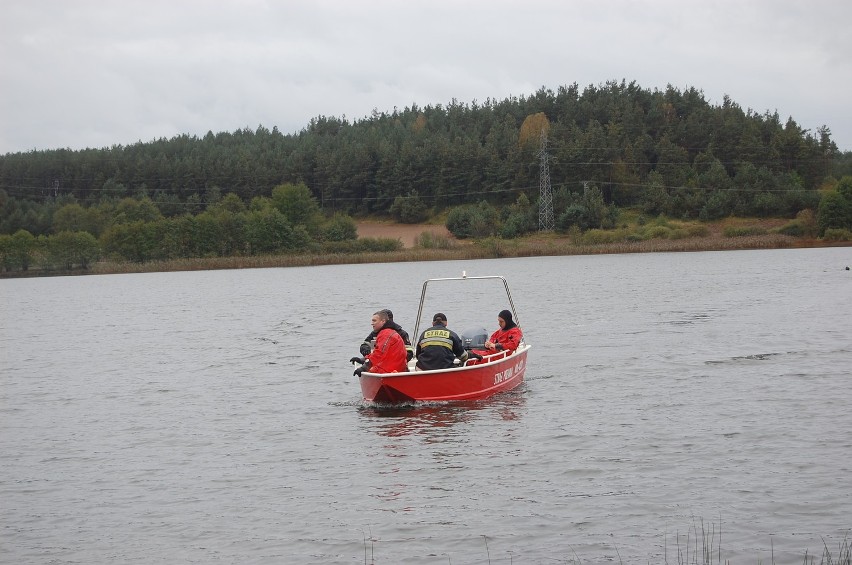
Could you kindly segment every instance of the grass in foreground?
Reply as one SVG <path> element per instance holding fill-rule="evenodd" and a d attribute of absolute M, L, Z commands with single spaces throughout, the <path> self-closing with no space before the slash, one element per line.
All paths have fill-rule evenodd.
<path fill-rule="evenodd" d="M 731 561 L 726 558 L 723 562 L 721 520 L 718 525 L 699 519 L 692 524 L 685 535 L 676 534 L 675 538 L 674 555 L 670 559 L 668 542 L 666 543 L 662 563 L 666 565 L 672 564 L 681 565 L 731 565 Z M 822 551 L 817 562 L 816 555 L 810 555 L 807 549 L 803 556 L 802 565 L 852 565 L 852 549 L 847 532 L 835 552 L 830 549 L 824 538 Z M 378 565 L 375 556 L 375 538 L 371 535 L 364 538 L 364 565 Z M 582 560 L 575 553 L 567 559 L 553 558 L 552 563 L 570 565 L 582 565 Z M 492 563 L 487 536 L 482 536 L 487 564 Z M 623 560 L 615 547 L 616 558 L 608 557 L 608 560 L 624 565 Z M 774 550 L 770 558 L 770 565 L 776 565 Z M 510 564 L 514 564 L 514 557 L 510 552 L 509 559 Z M 763 565 L 762 559 L 757 558 L 757 565 Z M 452 564 L 451 556 L 447 556 L 448 564 Z"/>

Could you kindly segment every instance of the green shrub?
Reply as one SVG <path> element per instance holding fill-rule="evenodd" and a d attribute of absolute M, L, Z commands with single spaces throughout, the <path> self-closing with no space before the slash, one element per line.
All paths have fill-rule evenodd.
<path fill-rule="evenodd" d="M 801 223 L 801 222 L 794 220 L 789 222 L 783 226 L 779 227 L 775 232 L 779 234 L 784 235 L 796 237 L 802 237 L 805 231 Z"/>
<path fill-rule="evenodd" d="M 823 239 L 827 241 L 852 241 L 852 230 L 845 229 L 841 228 L 828 228 L 825 232 Z"/>
<path fill-rule="evenodd" d="M 699 209 L 699 218 L 702 220 L 717 220 L 734 213 L 736 208 L 736 198 L 734 193 L 725 191 L 715 191 L 706 198 L 705 204 Z"/>
<path fill-rule="evenodd" d="M 644 240 L 654 239 L 667 239 L 671 236 L 672 229 L 664 225 L 653 225 L 655 226 L 650 226 L 644 230 L 643 235 Z"/>
<path fill-rule="evenodd" d="M 2 258 L 3 262 L 3 267 L 7 270 L 20 269 L 18 270 L 27 271 L 32 263 L 39 246 L 36 237 L 26 230 L 20 228 L 14 234 L 3 240 Z"/>
<path fill-rule="evenodd" d="M 463 239 L 473 237 L 485 237 L 495 235 L 499 224 L 499 217 L 496 208 L 484 201 L 476 205 L 466 205 L 457 207 L 450 211 L 447 218 L 446 227 L 456 238 Z"/>
<path fill-rule="evenodd" d="M 500 226 L 499 235 L 504 238 L 510 239 L 519 237 L 529 232 L 534 231 L 535 227 L 530 220 L 530 214 L 526 211 L 516 211 L 509 214 Z"/>
<path fill-rule="evenodd" d="M 47 238 L 47 263 L 70 271 L 76 264 L 87 270 L 93 261 L 97 261 L 100 255 L 100 246 L 97 239 L 87 231 L 63 231 Z"/>
<path fill-rule="evenodd" d="M 509 246 L 507 241 L 500 238 L 494 237 L 489 237 L 478 242 L 479 246 L 486 250 L 489 256 L 496 258 L 506 257 L 508 254 Z"/>
<path fill-rule="evenodd" d="M 473 222 L 475 216 L 474 207 L 469 205 L 464 205 L 452 209 L 448 214 L 446 222 L 446 227 L 456 238 L 463 239 L 473 237 Z"/>
<path fill-rule="evenodd" d="M 353 240 L 357 239 L 357 227 L 354 221 L 350 216 L 337 213 L 322 228 L 323 238 L 327 241 L 338 241 Z"/>
<path fill-rule="evenodd" d="M 536 230 L 538 226 L 538 208 L 532 206 L 526 194 L 521 193 L 515 203 L 504 209 L 501 214 L 501 223 L 499 231 L 500 237 L 509 239 L 519 237 L 525 234 Z"/>
<path fill-rule="evenodd" d="M 394 199 L 389 211 L 396 221 L 405 224 L 418 224 L 426 220 L 429 214 L 427 206 L 421 199 L 416 190 L 412 190 L 407 196 L 398 196 Z"/>
<path fill-rule="evenodd" d="M 818 232 L 818 227 L 816 213 L 811 208 L 807 208 L 799 211 L 796 215 L 795 220 L 800 224 L 803 231 L 803 235 L 807 237 L 815 237 Z"/>
<path fill-rule="evenodd" d="M 259 210 L 254 210 L 246 214 L 245 240 L 248 248 L 248 252 L 253 255 L 273 253 L 290 247 L 294 240 L 294 231 L 292 226 L 285 216 L 278 209 L 270 207 Z"/>
<path fill-rule="evenodd" d="M 286 183 L 273 188 L 271 198 L 273 206 L 281 212 L 291 226 L 304 226 L 309 234 L 315 234 L 321 222 L 321 212 L 319 203 L 304 183 L 295 184 Z"/>
<path fill-rule="evenodd" d="M 690 237 L 705 237 L 709 235 L 709 230 L 706 225 L 698 224 L 693 224 L 686 227 L 687 232 Z"/>
<path fill-rule="evenodd" d="M 141 263 L 151 259 L 151 255 L 156 244 L 146 237 L 145 228 L 145 222 L 139 221 L 130 223 L 116 224 L 107 229 L 100 238 L 102 247 L 107 254 L 115 258 Z"/>
<path fill-rule="evenodd" d="M 589 213 L 587 208 L 579 204 L 575 204 L 568 207 L 557 219 L 556 226 L 560 231 L 567 231 L 573 227 L 577 227 L 582 231 L 590 228 Z"/>
<path fill-rule="evenodd" d="M 575 225 L 570 227 L 567 231 L 567 234 L 573 244 L 578 244 L 582 243 L 582 232 L 579 227 Z"/>
<path fill-rule="evenodd" d="M 582 240 L 583 244 L 589 245 L 614 243 L 619 242 L 624 240 L 624 234 L 619 231 L 612 231 L 596 229 L 592 229 L 583 234 Z"/>
<path fill-rule="evenodd" d="M 407 196 L 397 196 L 394 200 L 389 210 L 390 214 L 399 222 L 409 224 L 414 224 L 424 222 L 428 216 L 428 209 L 426 205 L 419 196 L 416 190 L 412 190 Z"/>
<path fill-rule="evenodd" d="M 414 246 L 423 249 L 450 249 L 456 246 L 454 243 L 449 237 L 435 234 L 425 231 L 415 238 Z"/>
<path fill-rule="evenodd" d="M 818 206 L 817 215 L 817 226 L 820 234 L 824 234 L 828 229 L 835 228 L 852 229 L 852 177 L 848 176 L 844 176 L 838 184 L 836 191 L 825 194 L 822 198 Z"/>

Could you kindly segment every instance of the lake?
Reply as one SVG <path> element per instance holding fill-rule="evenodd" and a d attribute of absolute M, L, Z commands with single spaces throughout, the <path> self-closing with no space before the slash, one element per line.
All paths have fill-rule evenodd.
<path fill-rule="evenodd" d="M 710 548 L 713 563 L 802 563 L 806 551 L 818 560 L 825 544 L 835 557 L 852 524 L 852 409 L 852 270 L 852 248 L 584 256 L 0 280 L 0 562 L 21 564 L 120 563 L 351 563 L 356 564 L 691 563 L 696 553 Z M 389 410 L 364 405 L 350 359 L 369 330 L 371 313 L 391 307 L 396 321 L 413 334 L 422 283 L 427 278 L 460 276 L 463 270 L 470 276 L 506 276 L 530 350 L 525 383 L 514 391 L 483 402 Z M 454 292 L 426 308 L 446 313 L 452 330 L 476 325 L 495 330 L 497 313 L 508 306 L 498 291 L 468 298 Z"/>

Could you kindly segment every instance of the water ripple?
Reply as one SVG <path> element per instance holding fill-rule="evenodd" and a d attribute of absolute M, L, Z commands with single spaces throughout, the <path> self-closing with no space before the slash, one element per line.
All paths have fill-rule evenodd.
<path fill-rule="evenodd" d="M 847 408 L 852 304 L 852 280 L 825 267 L 845 259 L 846 249 L 587 257 L 565 257 L 463 262 L 469 273 L 506 274 L 533 350 L 524 386 L 489 401 L 451 405 L 431 403 L 392 408 L 364 404 L 347 360 L 356 353 L 373 311 L 388 306 L 411 332 L 420 288 L 425 276 L 456 276 L 459 262 L 86 277 L 0 281 L 5 297 L 0 344 L 0 492 L 4 563 L 271 563 L 430 563 L 675 562 L 687 536 L 694 541 L 712 526 L 722 531 L 722 561 L 795 563 L 848 535 L 852 414 Z M 481 301 L 457 304 L 441 304 L 460 325 L 493 325 L 494 311 L 481 312 Z"/>

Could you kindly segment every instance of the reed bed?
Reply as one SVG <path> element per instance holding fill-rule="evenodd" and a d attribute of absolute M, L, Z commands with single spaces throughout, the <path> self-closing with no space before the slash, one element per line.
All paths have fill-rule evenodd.
<path fill-rule="evenodd" d="M 670 548 L 668 533 L 664 541 L 663 565 L 733 565 L 729 559 L 724 559 L 722 545 L 722 523 L 706 522 L 702 519 L 695 519 L 685 533 L 676 532 Z M 819 557 L 810 554 L 809 550 L 804 550 L 802 565 L 852 565 L 852 544 L 849 539 L 848 531 L 837 545 L 837 549 L 830 548 L 828 542 L 822 537 L 823 546 Z M 375 538 L 371 535 L 364 537 L 364 565 L 379 565 L 375 556 Z M 568 565 L 580 565 L 584 562 L 574 551 L 568 558 L 550 558 L 551 562 Z M 491 564 L 491 554 L 487 536 L 482 536 L 486 558 L 485 563 Z M 613 547 L 616 556 L 608 556 L 607 560 L 624 564 L 616 546 Z M 776 565 L 774 550 L 771 550 L 769 565 Z M 764 561 L 757 557 L 756 564 L 763 565 Z M 510 553 L 510 563 L 514 563 L 514 556 Z"/>
<path fill-rule="evenodd" d="M 674 551 L 677 565 L 731 565 L 730 560 L 723 560 L 722 539 L 722 527 L 721 520 L 718 524 L 706 522 L 702 520 L 694 520 L 692 525 L 684 535 L 676 534 Z M 828 543 L 822 538 L 823 545 L 818 562 L 816 555 L 811 555 L 808 549 L 804 550 L 803 565 L 852 565 L 852 547 L 848 538 L 849 530 L 839 543 L 836 551 L 829 547 Z M 669 563 L 669 549 L 666 543 L 664 558 L 664 563 Z M 774 549 L 770 556 L 770 565 L 776 565 Z M 757 563 L 762 564 L 762 560 L 758 558 Z"/>
<path fill-rule="evenodd" d="M 622 238 L 618 241 L 590 243 L 590 239 L 549 233 L 517 239 L 488 238 L 483 240 L 459 242 L 445 238 L 423 237 L 411 248 L 382 251 L 329 252 L 302 254 L 191 258 L 136 263 L 104 260 L 93 264 L 88 270 L 78 269 L 71 271 L 33 269 L 23 272 L 0 272 L 0 277 L 22 277 L 93 274 L 110 274 L 231 269 L 302 267 L 326 265 L 463 260 L 523 257 L 639 253 L 716 251 L 852 245 L 850 241 L 833 241 L 806 239 L 775 233 L 726 237 L 718 235 L 705 235 L 656 239 Z"/>

